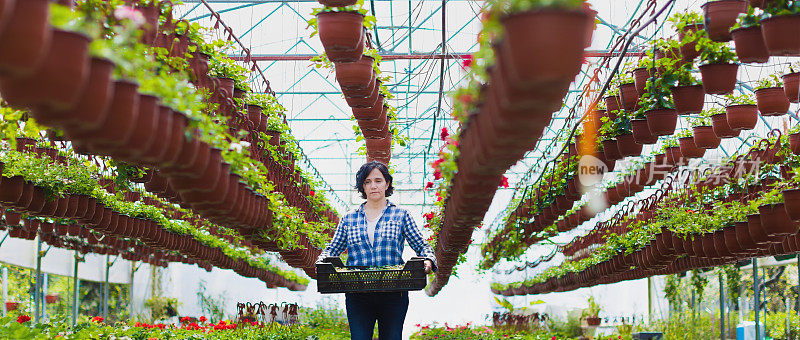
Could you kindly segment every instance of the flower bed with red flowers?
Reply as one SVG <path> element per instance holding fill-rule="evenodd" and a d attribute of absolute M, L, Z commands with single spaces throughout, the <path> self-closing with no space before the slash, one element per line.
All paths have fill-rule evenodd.
<path fill-rule="evenodd" d="M 102 317 L 94 317 L 78 323 L 73 329 L 68 322 L 56 322 L 35 324 L 28 315 L 21 315 L 16 318 L 9 316 L 0 319 L 0 339 L 7 339 L 149 339 L 305 339 L 309 338 L 320 339 L 351 339 L 347 327 L 339 327 L 333 328 L 316 325 L 304 325 L 284 326 L 276 323 L 272 324 L 260 322 L 234 323 L 229 321 L 209 322 L 203 316 L 195 322 L 188 319 L 178 325 L 161 323 L 153 324 L 137 322 L 106 324 Z"/>

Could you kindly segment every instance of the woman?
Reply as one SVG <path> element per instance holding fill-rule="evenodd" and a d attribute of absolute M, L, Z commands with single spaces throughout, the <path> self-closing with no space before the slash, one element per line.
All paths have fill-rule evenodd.
<path fill-rule="evenodd" d="M 392 178 L 386 165 L 376 161 L 371 161 L 361 166 L 356 175 L 356 188 L 367 201 L 342 217 L 331 242 L 320 255 L 320 260 L 332 256 L 337 257 L 344 249 L 348 251 L 347 265 L 372 267 L 403 264 L 402 253 L 406 239 L 419 257 L 425 257 L 425 272 L 435 271 L 435 256 L 431 248 L 423 239 L 413 219 L 407 211 L 390 202 L 385 198 L 393 193 Z M 380 340 L 401 339 L 403 326 L 409 302 L 407 292 L 393 293 L 346 293 L 346 308 L 352 340 L 372 340 L 374 324 L 377 320 Z"/>

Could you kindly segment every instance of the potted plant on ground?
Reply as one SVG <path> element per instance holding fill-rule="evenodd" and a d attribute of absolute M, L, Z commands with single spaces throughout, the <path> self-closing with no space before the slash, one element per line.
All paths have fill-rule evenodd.
<path fill-rule="evenodd" d="M 755 88 L 756 100 L 758 108 L 762 116 L 778 116 L 786 114 L 789 111 L 790 103 L 783 88 L 783 80 L 777 75 L 773 74 L 759 80 Z"/>
<path fill-rule="evenodd" d="M 736 47 L 735 51 L 740 61 L 744 63 L 766 63 L 769 59 L 769 52 L 766 47 L 762 33 L 762 27 L 759 22 L 761 16 L 755 14 L 755 9 L 751 7 L 745 15 L 741 15 L 737 20 L 735 25 L 731 29 L 731 33 Z"/>
<path fill-rule="evenodd" d="M 728 47 L 724 44 L 715 42 L 705 37 L 698 38 L 698 47 L 702 53 L 700 55 L 701 63 L 699 67 L 705 92 L 709 94 L 724 94 L 732 92 L 735 87 L 738 68 L 736 54 Z"/>
<path fill-rule="evenodd" d="M 776 1 L 770 4 L 764 9 L 766 18 L 761 20 L 763 35 L 766 46 L 770 54 L 775 56 L 794 55 L 800 54 L 800 2 L 792 0 L 790 1 Z"/>
<path fill-rule="evenodd" d="M 738 96 L 730 95 L 726 95 L 726 117 L 728 124 L 733 131 L 745 130 L 749 130 L 754 128 L 757 122 L 758 116 L 758 108 L 751 96 L 743 94 Z"/>
<path fill-rule="evenodd" d="M 587 321 L 588 326 L 599 326 L 601 321 L 599 317 L 599 312 L 601 311 L 601 307 L 597 304 L 592 295 L 588 299 L 588 307 L 582 311 L 582 317 Z"/>

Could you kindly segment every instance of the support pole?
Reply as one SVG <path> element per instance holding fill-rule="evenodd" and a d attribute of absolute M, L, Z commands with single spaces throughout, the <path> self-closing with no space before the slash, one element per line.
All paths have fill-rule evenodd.
<path fill-rule="evenodd" d="M 42 310 L 42 316 L 43 320 L 48 320 L 47 305 L 46 296 L 48 292 L 49 284 L 49 276 L 47 273 L 43 273 L 45 274 L 42 274 L 43 279 L 42 284 L 42 290 L 41 294 L 42 298 L 41 302 Z"/>
<path fill-rule="evenodd" d="M 720 340 L 725 340 L 725 314 L 724 293 L 722 273 L 718 273 L 719 287 L 719 297 L 720 319 Z"/>
<path fill-rule="evenodd" d="M 5 265 L 2 268 L 2 295 L 3 301 L 2 308 L 3 316 L 6 316 L 7 312 L 6 308 L 6 304 L 8 297 L 8 269 Z"/>
<path fill-rule="evenodd" d="M 129 296 L 128 307 L 129 305 L 129 318 L 132 318 L 133 312 L 133 304 L 134 290 L 133 292 L 134 286 L 134 275 L 138 268 L 135 264 L 137 262 L 133 261 L 130 264 L 131 268 L 130 275 Z"/>
<path fill-rule="evenodd" d="M 760 308 L 760 296 L 759 287 L 758 270 L 757 259 L 753 257 L 752 261 L 753 271 L 753 279 L 754 301 L 755 322 L 756 340 L 760 340 L 760 318 L 759 314 Z"/>
<path fill-rule="evenodd" d="M 648 316 L 650 321 L 652 321 L 653 310 L 652 305 L 653 297 L 652 299 L 653 291 L 652 293 L 653 287 L 652 278 L 648 276 L 647 280 L 648 286 Z"/>
<path fill-rule="evenodd" d="M 36 262 L 35 279 L 34 302 L 35 308 L 34 315 L 35 321 L 34 319 L 35 324 L 40 322 L 41 298 L 41 258 L 42 252 L 41 248 L 42 244 L 41 240 L 37 235 L 37 258 Z"/>
<path fill-rule="evenodd" d="M 105 279 L 103 289 L 103 302 L 102 307 L 103 316 L 104 320 L 108 320 L 108 311 L 109 289 L 109 273 L 111 265 L 110 261 L 110 255 L 107 254 L 106 259 L 106 264 Z"/>
<path fill-rule="evenodd" d="M 73 287 L 72 308 L 72 326 L 74 327 L 77 323 L 77 318 L 79 310 L 78 308 L 79 304 L 79 290 L 78 269 L 78 265 L 80 261 L 79 252 L 75 250 L 74 260 L 73 277 L 73 282 L 72 289 Z"/>

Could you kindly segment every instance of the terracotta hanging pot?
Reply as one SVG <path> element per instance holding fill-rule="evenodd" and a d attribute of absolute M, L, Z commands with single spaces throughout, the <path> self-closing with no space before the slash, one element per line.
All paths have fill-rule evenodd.
<path fill-rule="evenodd" d="M 131 161 L 138 161 L 140 156 L 151 148 L 154 143 L 158 143 L 157 139 L 160 137 L 152 132 L 158 131 L 158 109 L 159 107 L 158 98 L 152 95 L 140 94 L 138 102 L 138 115 L 134 124 L 135 125 L 131 135 L 124 144 L 117 148 L 106 151 L 110 155 Z"/>
<path fill-rule="evenodd" d="M 757 105 L 747 104 L 745 105 L 732 105 L 726 107 L 726 117 L 728 125 L 733 131 L 750 130 L 754 128 L 758 119 L 758 109 Z"/>
<path fill-rule="evenodd" d="M 606 108 L 607 112 L 612 113 L 621 109 L 621 101 L 619 97 L 620 96 L 608 96 L 604 98 L 604 100 L 606 104 Z"/>
<path fill-rule="evenodd" d="M 363 52 L 364 41 L 363 37 L 363 24 L 364 16 L 356 12 L 322 12 L 317 15 L 318 28 L 320 39 L 331 61 L 339 63 L 344 62 L 354 62 L 360 59 Z"/>
<path fill-rule="evenodd" d="M 19 199 L 15 202 L 8 204 L 9 207 L 15 208 L 19 211 L 26 210 L 30 204 L 33 198 L 33 194 L 34 188 L 33 184 L 28 182 L 24 182 L 22 189 L 22 193 Z"/>
<path fill-rule="evenodd" d="M 698 158 L 702 157 L 705 153 L 705 149 L 699 148 L 695 143 L 694 138 L 690 136 L 691 137 L 685 137 L 679 138 L 679 144 L 682 155 L 687 158 Z"/>
<path fill-rule="evenodd" d="M 166 144 L 166 152 L 154 161 L 160 166 L 167 167 L 173 166 L 178 159 L 186 137 L 186 129 L 189 123 L 188 118 L 185 114 L 175 110 L 171 110 L 169 111 L 172 116 L 172 122 L 170 126 L 171 131 L 170 138 Z"/>
<path fill-rule="evenodd" d="M 795 155 L 800 155 L 800 133 L 794 133 L 789 135 L 790 149 Z"/>
<path fill-rule="evenodd" d="M 790 102 L 794 103 L 798 103 L 800 100 L 800 93 L 799 89 L 800 85 L 800 72 L 794 72 L 796 73 L 791 73 L 781 76 L 784 83 L 784 90 L 787 97 Z"/>
<path fill-rule="evenodd" d="M 349 106 L 353 108 L 365 108 L 377 106 L 380 107 L 384 103 L 379 102 L 380 96 L 380 92 L 378 88 L 379 84 L 375 84 L 376 87 L 369 96 L 357 96 L 355 97 L 345 96 L 345 99 Z"/>
<path fill-rule="evenodd" d="M 45 125 L 63 128 L 73 133 L 94 129 L 99 127 L 103 122 L 109 106 L 113 89 L 111 81 L 111 75 L 115 66 L 111 61 L 101 58 L 91 58 L 89 65 L 89 69 L 86 86 L 75 106 L 68 110 L 60 110 L 43 107 L 37 107 L 32 110 L 32 114 L 37 121 Z"/>
<path fill-rule="evenodd" d="M 705 24 L 708 35 L 711 40 L 719 42 L 726 42 L 731 40 L 731 35 L 729 31 L 734 24 L 740 13 L 746 12 L 747 8 L 747 2 L 743 0 L 719 0 L 717 1 L 711 1 L 706 3 L 701 6 L 704 11 Z"/>
<path fill-rule="evenodd" d="M 716 135 L 712 126 L 697 126 L 693 128 L 693 135 L 694 141 L 696 146 L 703 149 L 714 149 L 718 147 L 721 142 L 721 138 Z"/>
<path fill-rule="evenodd" d="M 798 231 L 797 225 L 792 221 L 786 211 L 784 202 L 779 204 L 763 205 L 758 208 L 761 219 L 761 226 L 764 228 L 768 235 L 783 235 L 797 233 Z"/>
<path fill-rule="evenodd" d="M 704 91 L 709 94 L 724 94 L 731 93 L 735 88 L 738 69 L 738 64 L 707 64 L 699 66 L 702 79 Z M 727 0 L 714 1 L 717 2 L 722 2 Z"/>
<path fill-rule="evenodd" d="M 670 135 L 674 133 L 677 123 L 677 112 L 673 109 L 664 108 L 660 109 L 649 110 L 645 113 L 648 126 L 651 133 L 655 136 L 659 136 Z"/>
<path fill-rule="evenodd" d="M 800 189 L 787 189 L 782 192 L 786 212 L 789 218 L 795 222 L 800 221 Z"/>
<path fill-rule="evenodd" d="M 786 114 L 789 110 L 790 104 L 782 87 L 774 87 L 770 88 L 763 88 L 755 91 L 758 109 L 762 116 L 778 116 Z"/>
<path fill-rule="evenodd" d="M 740 62 L 745 63 L 764 63 L 769 60 L 770 54 L 765 43 L 762 33 L 762 26 L 755 26 L 735 29 L 731 31 L 731 34 L 735 43 L 735 51 Z"/>
<path fill-rule="evenodd" d="M 619 90 L 620 94 L 621 104 L 624 109 L 628 111 L 633 111 L 637 104 L 639 99 L 639 95 L 635 86 L 635 83 L 628 83 L 619 85 Z"/>
<path fill-rule="evenodd" d="M 373 65 L 375 60 L 371 57 L 364 55 L 358 61 L 351 63 L 335 63 L 336 80 L 342 88 L 358 89 L 363 89 L 367 88 L 373 84 L 375 78 Z"/>
<path fill-rule="evenodd" d="M 774 56 L 795 56 L 800 55 L 800 15 L 773 15 L 772 17 L 761 20 L 762 31 L 765 44 L 770 54 Z"/>
<path fill-rule="evenodd" d="M 645 89 L 646 83 L 652 76 L 652 70 L 644 67 L 640 67 L 633 70 L 634 81 L 636 90 L 639 95 L 645 94 Z"/>
<path fill-rule="evenodd" d="M 52 37 L 45 53 L 45 57 L 32 74 L 25 76 L 0 79 L 0 91 L 7 102 L 13 106 L 32 108 L 40 105 L 56 109 L 65 110 L 74 106 L 85 87 L 89 66 L 87 57 L 88 51 L 89 38 L 82 34 L 57 29 L 52 32 Z"/>
<path fill-rule="evenodd" d="M 688 62 L 692 61 L 699 56 L 700 52 L 696 50 L 697 41 L 691 41 L 680 46 L 680 52 L 682 60 Z M 697 32 L 705 28 L 703 24 L 696 24 L 686 25 L 682 30 L 678 32 L 678 38 L 680 42 L 682 42 L 687 32 Z"/>
<path fill-rule="evenodd" d="M 165 141 L 170 141 L 172 138 L 173 128 L 172 130 L 174 116 L 171 109 L 164 105 L 158 105 L 156 111 L 154 111 L 156 122 L 155 130 L 153 132 L 154 134 L 159 136 Z M 169 150 L 168 143 L 152 143 L 147 149 L 135 156 L 137 163 L 148 164 L 155 164 L 158 160 L 162 159 Z"/>
<path fill-rule="evenodd" d="M 678 86 L 671 89 L 671 92 L 676 111 L 680 114 L 700 113 L 703 110 L 705 94 L 702 85 L 692 85 L 690 86 Z"/>
<path fill-rule="evenodd" d="M 49 0 L 31 0 L 29 1 L 15 1 L 10 13 L 3 13 L 8 16 L 4 23 L 3 29 L 0 33 L 0 76 L 23 76 L 32 73 L 44 58 L 52 35 L 52 30 L 48 24 L 49 12 Z"/>
<path fill-rule="evenodd" d="M 99 128 L 89 131 L 76 133 L 69 136 L 72 141 L 83 143 L 90 143 L 102 149 L 107 149 L 120 146 L 132 135 L 134 128 L 136 119 L 139 113 L 138 106 L 139 97 L 137 92 L 138 84 L 123 80 L 114 81 L 114 86 L 113 95 L 109 109 L 103 123 Z"/>
<path fill-rule="evenodd" d="M 602 142 L 605 155 L 608 159 L 613 160 L 618 160 L 623 158 L 618 146 L 618 141 L 615 139 L 609 139 Z"/>
<path fill-rule="evenodd" d="M 246 103 L 245 107 L 247 114 L 247 119 L 251 122 L 252 126 L 252 130 L 257 131 L 261 124 L 261 120 L 263 108 L 257 105 L 247 104 Z"/>
<path fill-rule="evenodd" d="M 380 116 L 384 111 L 384 105 L 378 106 L 376 105 L 368 108 L 354 108 L 352 109 L 354 117 L 358 120 L 373 120 L 381 118 Z"/>
<path fill-rule="evenodd" d="M 658 137 L 651 133 L 647 119 L 631 119 L 632 130 L 632 134 L 634 139 L 636 143 L 641 144 L 652 144 L 657 143 Z"/>
<path fill-rule="evenodd" d="M 580 70 L 590 17 L 585 10 L 542 9 L 515 13 L 502 18 L 501 23 L 505 29 L 505 37 L 500 44 L 501 56 L 498 60 L 506 69 L 509 82 L 519 89 L 531 90 L 547 85 L 559 91 L 565 91 Z M 548 33 L 552 31 L 560 32 L 556 35 Z M 546 50 L 550 53 L 541 53 Z"/>
<path fill-rule="evenodd" d="M 711 117 L 713 130 L 716 135 L 721 138 L 731 138 L 735 137 L 739 135 L 739 131 L 733 130 L 728 123 L 727 116 L 724 112 L 719 114 L 713 115 Z"/>
<path fill-rule="evenodd" d="M 0 177 L 0 203 L 6 204 L 10 204 L 14 203 L 18 201 L 22 195 L 24 184 L 24 178 L 21 176 L 15 176 L 13 177 Z"/>

